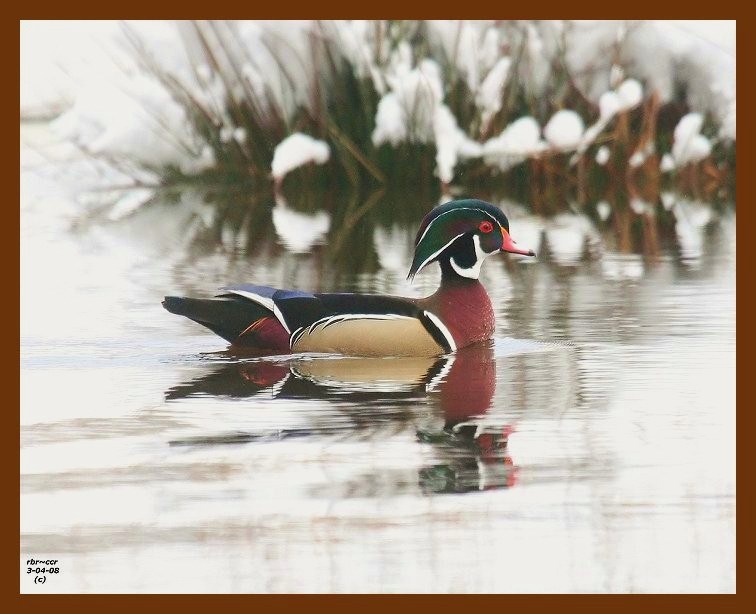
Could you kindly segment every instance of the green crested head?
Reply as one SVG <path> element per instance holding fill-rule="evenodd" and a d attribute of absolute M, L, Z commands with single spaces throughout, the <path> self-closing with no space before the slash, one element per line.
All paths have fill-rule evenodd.
<path fill-rule="evenodd" d="M 509 235 L 509 221 L 500 209 L 484 201 L 473 199 L 466 199 L 447 202 L 432 209 L 423 219 L 415 241 L 415 254 L 408 276 L 411 279 L 426 266 L 435 261 L 440 261 L 443 270 L 447 266 L 459 276 L 477 279 L 482 261 L 489 255 L 503 251 L 525 255 L 536 255 L 531 251 L 517 248 Z"/>

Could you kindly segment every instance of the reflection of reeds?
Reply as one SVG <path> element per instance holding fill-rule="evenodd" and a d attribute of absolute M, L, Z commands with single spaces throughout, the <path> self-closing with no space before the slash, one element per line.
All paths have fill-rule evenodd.
<path fill-rule="evenodd" d="M 200 252 L 217 252 L 218 248 L 233 257 L 280 258 L 296 270 L 308 263 L 311 286 L 320 289 L 345 288 L 362 291 L 360 275 L 385 269 L 402 280 L 410 262 L 417 225 L 429 208 L 429 201 L 397 190 L 380 189 L 362 194 L 348 188 L 339 191 L 302 189 L 287 184 L 284 194 L 264 191 L 251 194 L 243 188 L 205 192 L 205 205 L 193 206 L 194 210 L 204 209 L 206 215 L 196 216 L 187 232 L 191 246 Z M 706 236 L 717 228 L 717 214 L 712 212 L 704 218 L 703 210 L 714 210 L 700 202 L 665 193 L 665 204 L 643 200 L 642 196 L 630 197 L 626 191 L 609 190 L 606 205 L 610 212 L 605 219 L 592 203 L 583 208 L 544 198 L 540 201 L 541 215 L 531 215 L 525 206 L 504 199 L 495 192 L 473 192 L 471 196 L 482 197 L 499 204 L 510 218 L 514 235 L 520 243 L 536 251 L 541 261 L 559 269 L 560 273 L 614 258 L 639 257 L 631 266 L 649 269 L 660 264 L 660 255 L 678 253 L 691 261 L 705 250 Z M 514 259 L 504 258 L 503 263 L 513 275 L 521 268 Z"/>
<path fill-rule="evenodd" d="M 160 65 L 132 29 L 124 27 L 132 50 L 142 68 L 160 82 L 184 108 L 196 134 L 213 151 L 214 163 L 200 178 L 215 183 L 247 183 L 267 187 L 270 182 L 270 166 L 276 144 L 297 130 L 329 142 L 333 156 L 323 167 L 298 169 L 289 175 L 287 183 L 304 183 L 328 190 L 345 183 L 358 190 L 377 185 L 436 186 L 434 145 L 411 141 L 397 146 L 375 146 L 371 139 L 380 94 L 371 78 L 359 75 L 354 65 L 346 59 L 329 24 L 320 21 L 308 32 L 309 65 L 316 71 L 304 102 L 296 102 L 290 110 L 268 90 L 264 94 L 252 87 L 244 67 L 256 65 L 234 25 L 220 21 L 195 21 L 181 24 L 182 35 L 196 83 L 189 83 Z M 608 189 L 642 192 L 646 201 L 657 201 L 661 182 L 658 151 L 668 150 L 673 127 L 687 109 L 678 101 L 661 106 L 658 96 L 651 94 L 642 105 L 613 118 L 595 141 L 575 158 L 550 148 L 502 173 L 479 158 L 458 163 L 454 184 L 463 189 L 471 187 L 501 191 L 502 185 L 522 201 L 531 202 L 537 211 L 550 212 L 545 203 L 574 201 L 581 205 L 602 198 Z M 552 63 L 550 80 L 542 96 L 535 98 L 527 83 L 526 35 L 522 35 L 508 52 L 513 64 L 502 91 L 502 108 L 484 122 L 473 103 L 474 95 L 457 69 L 454 57 L 442 57 L 429 45 L 423 22 L 375 22 L 377 57 L 388 57 L 386 50 L 408 41 L 416 57 L 433 56 L 442 68 L 445 87 L 444 99 L 467 136 L 480 142 L 501 132 L 511 120 L 530 114 L 542 124 L 559 108 L 575 109 L 584 117 L 596 117 L 599 109 L 582 94 L 561 55 Z M 726 147 L 701 163 L 684 167 L 666 181 L 700 198 L 732 192 L 734 154 Z M 300 87 L 291 69 L 305 61 L 282 41 L 266 48 L 273 59 L 284 98 L 291 103 Z M 189 179 L 173 167 L 159 170 L 165 182 Z M 598 147 L 609 147 L 609 162 L 603 166 L 594 160 Z M 209 95 L 197 96 L 197 83 L 206 88 Z M 500 25 L 516 34 L 518 23 Z M 628 163 L 635 156 L 641 158 L 639 164 Z"/>

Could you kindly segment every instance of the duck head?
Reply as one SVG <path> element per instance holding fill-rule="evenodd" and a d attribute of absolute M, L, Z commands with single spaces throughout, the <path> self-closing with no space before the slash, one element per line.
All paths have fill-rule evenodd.
<path fill-rule="evenodd" d="M 478 279 L 483 259 L 500 251 L 529 256 L 536 256 L 533 251 L 518 248 L 509 233 L 509 221 L 499 208 L 489 203 L 474 199 L 450 201 L 434 208 L 425 216 L 418 231 L 415 242 L 415 255 L 407 278 L 411 279 L 426 266 L 435 261 L 439 262 L 445 275 L 452 274 L 471 279 Z"/>

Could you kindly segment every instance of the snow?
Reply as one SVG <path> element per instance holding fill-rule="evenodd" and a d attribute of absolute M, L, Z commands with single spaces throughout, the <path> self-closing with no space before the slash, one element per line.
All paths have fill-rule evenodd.
<path fill-rule="evenodd" d="M 642 199 L 637 197 L 630 198 L 629 204 L 632 211 L 637 215 L 651 215 L 655 212 L 653 205 Z"/>
<path fill-rule="evenodd" d="M 610 158 L 610 149 L 606 146 L 601 146 L 598 150 L 596 154 L 595 159 L 598 164 L 603 166 L 606 165 Z"/>
<path fill-rule="evenodd" d="M 619 85 L 616 92 L 620 103 L 619 112 L 630 110 L 640 104 L 643 98 L 643 90 L 641 85 L 636 79 L 627 79 Z"/>
<path fill-rule="evenodd" d="M 238 127 L 233 130 L 233 138 L 238 142 L 236 143 L 242 144 L 246 141 L 247 137 L 247 133 L 246 128 Z"/>
<path fill-rule="evenodd" d="M 708 138 L 700 133 L 703 123 L 703 116 L 699 113 L 690 113 L 681 118 L 674 130 L 673 136 L 672 157 L 676 168 L 701 161 L 710 155 L 712 146 Z"/>
<path fill-rule="evenodd" d="M 482 146 L 468 137 L 458 126 L 456 119 L 450 110 L 446 105 L 441 105 L 436 111 L 434 118 L 434 132 L 437 152 L 436 156 L 437 168 L 437 174 L 443 183 L 449 183 L 453 180 L 454 169 L 459 158 L 466 158 L 479 157 L 482 153 Z"/>
<path fill-rule="evenodd" d="M 684 87 L 688 103 L 694 111 L 712 113 L 722 126 L 728 124 L 721 137 L 735 139 L 734 122 L 730 110 L 735 99 L 735 21 L 698 20 L 694 21 L 655 21 L 630 22 L 619 43 L 619 63 L 635 78 L 645 83 L 648 90 L 656 90 L 662 103 L 670 101 L 681 83 Z M 571 22 L 566 40 L 568 65 L 572 73 L 578 75 L 577 84 L 589 98 L 596 98 L 605 90 L 611 68 L 607 65 L 604 70 L 594 59 L 601 53 L 611 52 L 617 43 L 619 30 L 623 27 L 622 22 L 608 21 Z"/>
<path fill-rule="evenodd" d="M 602 221 L 606 221 L 611 214 L 612 209 L 608 202 L 604 201 L 601 201 L 596 204 L 596 210 L 599 217 Z"/>
<path fill-rule="evenodd" d="M 330 149 L 327 143 L 302 133 L 295 133 L 282 140 L 275 149 L 271 167 L 272 175 L 275 180 L 281 180 L 291 171 L 306 164 L 313 163 L 321 165 L 328 161 L 330 154 Z"/>
<path fill-rule="evenodd" d="M 500 50 L 501 44 L 499 31 L 484 22 L 477 22 L 452 20 L 431 20 L 426 22 L 428 29 L 431 43 L 439 49 L 445 58 L 455 69 L 459 73 L 464 76 L 468 87 L 471 92 L 477 92 L 481 86 L 482 77 L 490 72 L 501 56 Z"/>
<path fill-rule="evenodd" d="M 622 107 L 622 102 L 618 94 L 613 91 L 608 91 L 601 95 L 599 99 L 600 118 L 605 121 L 607 121 L 616 115 Z"/>
<path fill-rule="evenodd" d="M 529 156 L 536 155 L 544 150 L 546 146 L 540 138 L 541 129 L 538 123 L 533 117 L 525 116 L 516 120 L 504 129 L 501 134 L 486 141 L 483 145 L 483 155 L 487 163 L 496 165 L 503 171 L 521 162 Z"/>
<path fill-rule="evenodd" d="M 661 172 L 665 173 L 669 173 L 675 169 L 675 163 L 674 159 L 670 153 L 665 153 L 662 157 L 660 164 L 660 168 Z"/>
<path fill-rule="evenodd" d="M 202 170 L 202 142 L 191 127 L 184 110 L 156 80 L 144 75 L 137 75 L 119 84 L 104 82 L 92 82 L 82 86 L 73 106 L 54 121 L 52 127 L 58 136 L 75 143 L 90 153 L 122 157 L 149 167 L 157 167 L 174 164 L 188 171 Z"/>
<path fill-rule="evenodd" d="M 455 167 L 459 159 L 481 156 L 482 146 L 471 139 L 459 128 L 457 120 L 447 106 L 443 104 L 443 87 L 440 68 L 434 60 L 423 59 L 416 67 L 412 67 L 411 50 L 405 42 L 399 46 L 390 59 L 390 69 L 386 76 L 390 89 L 379 101 L 376 116 L 376 124 L 372 136 L 373 143 L 377 146 L 386 143 L 395 146 L 402 142 L 434 142 L 436 146 L 436 172 L 442 182 L 449 183 L 453 179 Z"/>
<path fill-rule="evenodd" d="M 372 142 L 377 146 L 386 143 L 396 146 L 407 139 L 407 128 L 403 110 L 396 94 L 391 91 L 381 98 L 378 104 L 375 121 L 375 128 L 372 135 Z"/>
<path fill-rule="evenodd" d="M 610 85 L 613 89 L 620 84 L 624 80 L 625 76 L 625 71 L 621 66 L 616 64 L 612 64 L 610 70 L 609 79 Z"/>
<path fill-rule="evenodd" d="M 502 99 L 503 89 L 506 83 L 508 77 L 511 64 L 511 60 L 508 56 L 504 56 L 496 63 L 484 80 L 476 96 L 476 103 L 481 113 L 481 121 L 485 128 L 493 117 L 502 107 Z"/>
<path fill-rule="evenodd" d="M 617 86 L 616 91 L 612 90 L 603 93 L 599 98 L 598 102 L 600 115 L 597 121 L 586 129 L 576 148 L 576 153 L 571 159 L 571 164 L 575 164 L 577 160 L 587 149 L 618 113 L 625 112 L 637 106 L 642 100 L 643 93 L 641 84 L 633 79 L 627 79 Z M 640 165 L 648 154 L 648 152 L 638 152 L 633 161 L 635 166 Z"/>
<path fill-rule="evenodd" d="M 372 22 L 365 20 L 352 20 L 346 21 L 336 20 L 331 23 L 335 31 L 335 37 L 339 40 L 341 52 L 353 67 L 358 77 L 362 79 L 370 78 L 376 90 L 379 94 L 385 93 L 386 87 L 385 81 L 379 67 L 385 62 L 386 58 L 380 55 L 381 46 L 377 44 L 376 37 L 385 36 L 385 24 L 381 21 Z"/>
<path fill-rule="evenodd" d="M 375 145 L 397 146 L 404 142 L 436 144 L 438 175 L 443 181 L 452 178 L 459 159 L 483 155 L 504 170 L 547 149 L 535 120 L 514 123 L 485 143 L 476 143 L 447 108 L 447 74 L 462 76 L 478 113 L 472 125 L 482 135 L 503 105 L 502 93 L 512 78 L 524 86 L 527 99 L 544 101 L 538 115 L 564 103 L 552 90 L 554 61 L 564 61 L 580 92 L 598 105 L 599 118 L 583 118 L 567 107 L 555 113 L 544 129 L 545 140 L 553 151 L 576 151 L 573 161 L 582 155 L 618 114 L 635 108 L 654 91 L 664 103 L 683 90 L 694 116 L 712 116 L 717 139 L 713 142 L 692 124 L 683 124 L 670 156 L 661 159 L 664 172 L 708 157 L 714 143 L 736 139 L 735 21 L 445 21 L 407 22 L 401 27 L 386 21 L 341 20 L 257 21 L 216 22 L 220 37 L 207 30 L 209 45 L 223 72 L 233 64 L 240 72 L 239 82 L 225 85 L 191 23 L 166 21 L 128 21 L 123 23 L 137 36 L 148 58 L 177 79 L 202 105 L 219 130 L 221 142 L 246 144 L 247 134 L 228 114 L 226 98 L 253 95 L 262 112 L 273 108 L 288 122 L 298 109 L 310 109 L 316 69 L 314 46 L 318 40 L 330 40 L 339 51 L 336 61 L 349 63 L 357 77 L 371 83 L 379 97 L 372 139 Z M 147 168 L 174 166 L 189 174 L 202 171 L 215 163 L 213 151 L 195 130 L 184 109 L 158 80 L 143 71 L 128 48 L 120 22 L 25 22 L 21 24 L 21 112 L 27 116 L 65 109 L 55 126 L 58 133 L 93 154 L 124 159 Z M 298 165 L 328 159 L 327 144 L 313 149 L 313 142 L 302 141 L 306 146 L 302 155 L 290 151 L 273 162 L 273 175 L 279 178 Z M 645 150 L 630 158 L 640 165 L 648 154 Z M 427 34 L 427 45 L 414 44 Z"/>
<path fill-rule="evenodd" d="M 649 157 L 655 153 L 655 146 L 653 141 L 649 141 L 643 148 L 634 152 L 629 159 L 628 163 L 631 168 L 636 168 L 642 165 Z"/>
<path fill-rule="evenodd" d="M 580 144 L 584 129 L 583 121 L 577 113 L 571 110 L 563 109 L 554 114 L 544 128 L 544 136 L 551 147 L 558 150 L 567 150 L 576 148 Z"/>
<path fill-rule="evenodd" d="M 403 41 L 392 55 L 386 77 L 390 90 L 379 102 L 375 128 L 372 135 L 373 142 L 376 146 L 386 143 L 396 144 L 403 141 L 426 143 L 433 141 L 435 114 L 443 99 L 443 87 L 440 68 L 434 60 L 424 59 L 415 67 L 411 67 L 411 49 L 407 43 Z"/>

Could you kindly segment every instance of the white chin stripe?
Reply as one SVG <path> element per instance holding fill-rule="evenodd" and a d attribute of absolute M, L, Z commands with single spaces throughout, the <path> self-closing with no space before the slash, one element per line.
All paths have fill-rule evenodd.
<path fill-rule="evenodd" d="M 478 279 L 483 261 L 489 254 L 483 251 L 480 245 L 480 239 L 478 235 L 474 235 L 473 237 L 476 259 L 475 264 L 469 268 L 465 268 L 461 267 L 455 262 L 454 257 L 450 258 L 450 263 L 455 272 L 460 276 L 472 279 Z"/>

